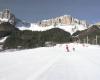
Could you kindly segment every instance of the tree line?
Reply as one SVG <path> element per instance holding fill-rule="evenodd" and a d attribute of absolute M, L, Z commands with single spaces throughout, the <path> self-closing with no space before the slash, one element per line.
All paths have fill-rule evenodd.
<path fill-rule="evenodd" d="M 60 43 L 71 42 L 72 40 L 71 34 L 65 31 L 58 28 L 55 28 L 45 31 L 40 32 L 42 31 L 33 31 L 27 30 L 21 31 L 19 30 L 12 32 L 6 40 L 3 46 L 3 49 L 18 49 L 16 48 L 20 49 L 33 48 L 46 46 L 45 43 L 47 42 L 56 43 Z"/>

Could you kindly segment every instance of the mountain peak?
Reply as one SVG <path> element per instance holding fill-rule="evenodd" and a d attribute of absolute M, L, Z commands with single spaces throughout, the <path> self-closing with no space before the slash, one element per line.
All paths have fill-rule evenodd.
<path fill-rule="evenodd" d="M 80 20 L 69 15 L 64 15 L 59 17 L 58 17 L 46 20 L 43 20 L 39 22 L 38 23 L 39 26 L 45 27 L 53 25 L 60 25 L 58 24 L 65 25 L 73 25 L 80 24 L 78 25 L 88 26 L 88 25 L 87 21 L 83 20 Z"/>
<path fill-rule="evenodd" d="M 10 24 L 15 24 L 15 17 L 10 11 L 10 9 L 5 9 L 1 12 L 0 13 L 0 23 L 7 22 L 12 23 Z"/>

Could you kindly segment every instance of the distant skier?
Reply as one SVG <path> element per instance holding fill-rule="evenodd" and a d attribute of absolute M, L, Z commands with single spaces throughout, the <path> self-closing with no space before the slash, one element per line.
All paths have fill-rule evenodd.
<path fill-rule="evenodd" d="M 69 52 L 69 46 L 67 44 L 66 47 L 67 52 Z"/>
<path fill-rule="evenodd" d="M 75 51 L 75 47 L 73 47 L 73 51 Z"/>

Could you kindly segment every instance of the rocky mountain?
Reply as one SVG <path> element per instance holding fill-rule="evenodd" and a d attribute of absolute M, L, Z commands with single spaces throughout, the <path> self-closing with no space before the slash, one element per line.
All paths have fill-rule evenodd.
<path fill-rule="evenodd" d="M 79 25 L 88 26 L 89 24 L 84 20 L 80 20 L 73 17 L 69 15 L 66 15 L 62 16 L 50 19 L 46 20 L 43 20 L 39 22 L 38 23 L 39 26 L 45 27 L 53 25 L 56 26 L 60 24 L 61 25 L 74 25 L 78 24 Z"/>
<path fill-rule="evenodd" d="M 14 25 L 15 23 L 15 18 L 14 14 L 11 13 L 9 9 L 5 9 L 1 12 L 0 13 L 0 23 L 6 22 L 10 22 L 9 23 Z"/>
<path fill-rule="evenodd" d="M 0 24 L 5 22 L 9 22 L 11 24 L 17 26 L 15 27 L 20 27 L 24 26 L 25 27 L 29 27 L 30 25 L 30 23 L 23 21 L 15 17 L 15 16 L 9 9 L 5 9 L 1 12 L 0 13 Z"/>
<path fill-rule="evenodd" d="M 78 30 L 82 30 L 87 29 L 89 24 L 84 20 L 80 20 L 68 15 L 66 15 L 50 19 L 46 20 L 43 20 L 36 23 L 31 23 L 24 21 L 21 20 L 17 18 L 13 15 L 9 9 L 5 9 L 1 12 L 0 13 L 0 23 L 8 22 L 13 25 L 20 30 L 25 30 L 40 31 L 44 31 L 48 30 L 52 28 L 56 28 L 54 27 L 62 29 L 71 33 L 72 34 Z"/>

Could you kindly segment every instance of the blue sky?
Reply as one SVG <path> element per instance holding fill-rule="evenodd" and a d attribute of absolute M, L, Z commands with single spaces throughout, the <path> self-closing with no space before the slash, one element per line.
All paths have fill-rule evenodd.
<path fill-rule="evenodd" d="M 12 12 L 13 13 L 14 13 L 17 18 L 27 21 L 32 22 L 36 22 L 44 19 L 48 19 L 54 17 L 65 15 L 70 15 L 76 18 L 86 20 L 89 22 L 93 23 L 98 22 L 100 22 L 100 0 L 0 0 L 0 11 L 1 11 L 6 8 L 9 8 Z"/>

